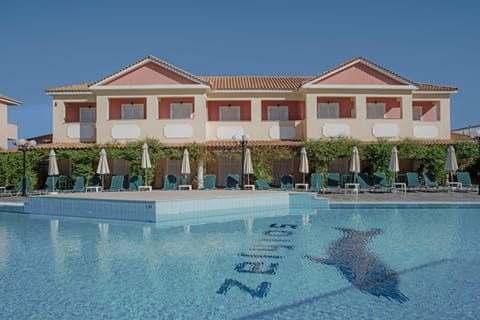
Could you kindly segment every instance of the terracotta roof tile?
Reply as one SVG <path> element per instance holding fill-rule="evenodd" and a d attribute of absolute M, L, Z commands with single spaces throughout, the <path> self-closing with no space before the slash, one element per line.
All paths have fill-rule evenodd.
<path fill-rule="evenodd" d="M 451 132 L 451 139 L 455 141 L 472 141 L 472 138 L 470 136 L 462 134 Z"/>
<path fill-rule="evenodd" d="M 90 83 L 81 83 L 83 84 L 78 84 L 68 85 L 60 87 L 49 88 L 45 89 L 46 94 L 47 93 L 51 93 L 70 92 L 90 92 L 89 85 L 90 87 Z"/>
<path fill-rule="evenodd" d="M 303 82 L 311 78 L 306 76 L 205 76 L 200 78 L 209 83 L 213 89 L 218 90 L 296 90 L 301 86 Z"/>
<path fill-rule="evenodd" d="M 430 84 L 420 83 L 416 83 L 419 88 L 420 91 L 457 91 L 458 89 L 457 87 L 453 87 L 436 85 Z"/>

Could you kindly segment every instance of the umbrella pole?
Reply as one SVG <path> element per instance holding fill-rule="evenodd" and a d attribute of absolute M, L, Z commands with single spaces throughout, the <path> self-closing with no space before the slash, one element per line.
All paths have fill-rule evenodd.
<path fill-rule="evenodd" d="M 148 172 L 148 168 L 145 168 L 145 185 L 148 185 L 147 177 L 148 175 L 147 176 Z"/>
<path fill-rule="evenodd" d="M 305 184 L 305 173 L 303 173 L 303 184 Z"/>

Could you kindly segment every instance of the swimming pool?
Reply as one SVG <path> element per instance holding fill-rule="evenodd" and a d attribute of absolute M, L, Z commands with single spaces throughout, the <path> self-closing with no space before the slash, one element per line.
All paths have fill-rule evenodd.
<path fill-rule="evenodd" d="M 161 224 L 89 220 L 71 218 L 45 217 L 11 213 L 0 213 L 0 319 L 14 319 L 102 318 L 109 319 L 292 319 L 475 319 L 480 312 L 476 295 L 480 290 L 480 258 L 479 241 L 480 211 L 478 205 L 461 206 L 401 205 L 334 205 L 328 210 L 274 210 L 237 215 L 233 221 L 198 221 L 191 219 L 179 223 Z"/>

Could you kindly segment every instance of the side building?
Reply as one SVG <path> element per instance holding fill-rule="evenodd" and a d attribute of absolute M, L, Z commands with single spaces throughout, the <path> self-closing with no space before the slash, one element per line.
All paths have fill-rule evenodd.
<path fill-rule="evenodd" d="M 21 102 L 7 96 L 0 94 L 0 149 L 8 149 L 8 140 L 17 140 L 18 136 L 18 130 L 16 125 L 8 123 L 8 106 L 17 106 L 21 104 Z"/>

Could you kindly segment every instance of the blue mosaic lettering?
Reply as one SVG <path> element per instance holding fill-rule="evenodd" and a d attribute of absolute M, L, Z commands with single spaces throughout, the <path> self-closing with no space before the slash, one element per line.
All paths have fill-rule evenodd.
<path fill-rule="evenodd" d="M 269 282 L 262 282 L 255 290 L 234 279 L 225 279 L 224 283 L 222 284 L 216 293 L 226 295 L 226 294 L 231 287 L 234 286 L 238 287 L 240 290 L 249 294 L 254 298 L 256 297 L 258 298 L 262 298 L 266 297 L 270 287 L 271 283 Z"/>
<path fill-rule="evenodd" d="M 270 225 L 270 228 L 284 228 L 288 227 L 294 229 L 298 228 L 297 227 L 297 225 L 293 224 L 283 224 L 279 225 L 276 223 L 274 223 Z"/>
<path fill-rule="evenodd" d="M 262 258 L 280 259 L 284 258 L 282 257 L 284 256 L 272 255 L 253 254 L 239 253 L 239 256 L 247 257 Z"/>
<path fill-rule="evenodd" d="M 270 265 L 266 270 L 262 270 L 263 262 L 244 262 L 237 264 L 234 269 L 238 272 L 243 273 L 267 274 L 272 275 L 276 273 L 276 268 L 278 267 L 278 263 L 270 263 Z"/>
<path fill-rule="evenodd" d="M 293 248 L 293 246 L 281 245 L 257 245 L 252 248 L 249 250 L 260 251 L 275 251 L 281 248 L 286 248 L 284 249 L 292 250 Z"/>
<path fill-rule="evenodd" d="M 293 233 L 292 231 L 274 230 L 271 230 L 263 232 L 263 235 L 275 237 L 288 236 L 292 235 Z"/>

